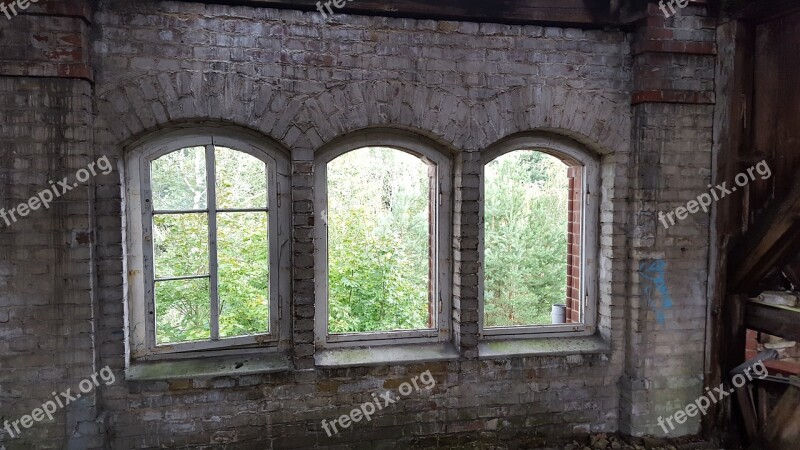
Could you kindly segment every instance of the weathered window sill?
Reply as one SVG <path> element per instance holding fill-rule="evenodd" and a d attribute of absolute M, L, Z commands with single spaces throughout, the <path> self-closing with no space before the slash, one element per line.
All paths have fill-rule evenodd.
<path fill-rule="evenodd" d="M 600 337 L 596 336 L 576 337 L 532 338 L 524 338 L 518 339 L 510 338 L 506 340 L 486 341 L 480 342 L 478 346 L 479 358 L 484 359 L 515 357 L 538 356 L 569 355 L 596 354 L 611 353 L 610 345 Z"/>
<path fill-rule="evenodd" d="M 322 368 L 328 368 L 383 365 L 432 362 L 457 360 L 460 356 L 458 350 L 450 343 L 437 343 L 435 344 L 422 344 L 349 348 L 338 348 L 318 351 L 315 356 L 316 366 Z"/>
<path fill-rule="evenodd" d="M 147 362 L 132 362 L 125 375 L 128 380 L 144 381 L 209 378 L 224 376 L 237 376 L 286 371 L 292 370 L 292 365 L 287 355 L 283 353 L 272 353 L 268 354 L 252 354 L 172 360 L 166 360 Z"/>

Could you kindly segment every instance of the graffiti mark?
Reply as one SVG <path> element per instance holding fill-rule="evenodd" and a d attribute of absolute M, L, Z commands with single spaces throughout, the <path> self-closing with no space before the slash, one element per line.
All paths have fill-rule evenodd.
<path fill-rule="evenodd" d="M 664 273 L 667 265 L 665 261 L 660 259 L 646 260 L 640 263 L 639 274 L 645 280 L 643 290 L 646 299 L 650 308 L 655 311 L 657 322 L 661 325 L 665 324 L 665 311 L 673 307 L 673 303 L 666 284 Z M 661 304 L 659 305 L 655 294 L 657 292 L 661 298 Z"/>

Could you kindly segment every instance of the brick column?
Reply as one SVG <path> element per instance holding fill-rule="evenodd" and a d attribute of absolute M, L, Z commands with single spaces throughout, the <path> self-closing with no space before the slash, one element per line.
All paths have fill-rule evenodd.
<path fill-rule="evenodd" d="M 632 163 L 629 170 L 631 216 L 628 223 L 630 285 L 629 290 L 626 364 L 621 382 L 620 431 L 634 435 L 664 435 L 665 431 L 658 423 L 658 417 L 668 417 L 702 394 L 708 272 L 709 218 L 708 214 L 697 214 L 667 229 L 659 222 L 658 211 L 668 212 L 705 192 L 710 182 L 715 63 L 715 20 L 707 17 L 705 7 L 688 6 L 667 20 L 656 4 L 650 4 L 645 18 L 638 22 L 633 41 L 632 144 Z M 670 436 L 693 434 L 700 431 L 700 417 L 694 417 L 668 431 Z"/>
<path fill-rule="evenodd" d="M 119 212 L 118 194 L 115 204 L 94 202 L 96 190 L 113 183 L 120 175 L 116 170 L 107 176 L 89 178 L 55 200 L 47 207 L 31 212 L 10 225 L 0 221 L 0 331 L 5 348 L 0 357 L 0 364 L 11 377 L 2 377 L 2 416 L 9 421 L 30 414 L 33 407 L 51 399 L 50 392 L 72 388 L 74 393 L 79 382 L 97 372 L 100 351 L 124 353 L 121 340 L 102 349 L 98 345 L 97 317 L 103 314 L 122 313 L 122 302 L 102 308 L 98 302 L 106 287 L 122 286 L 122 259 L 108 261 L 104 267 L 116 272 L 114 278 L 99 276 L 96 261 L 98 237 L 114 233 L 113 245 L 120 247 L 119 221 L 99 221 L 95 213 Z M 43 0 L 8 18 L 1 14 L 0 49 L 0 96 L 3 106 L 0 117 L 4 130 L 0 139 L 0 207 L 8 211 L 50 186 L 48 182 L 68 177 L 74 183 L 76 172 L 98 159 L 93 144 L 92 72 L 88 60 L 91 10 L 87 1 Z M 0 430 L 0 447 L 103 448 L 105 432 L 99 412 L 100 393 L 94 389 L 54 414 L 54 420 L 39 423 L 14 438 Z"/>
<path fill-rule="evenodd" d="M 313 240 L 314 232 L 313 173 L 313 151 L 295 151 L 292 157 L 293 241 L 293 288 L 292 317 L 293 355 L 296 369 L 309 369 L 314 367 L 314 353 L 315 349 L 314 338 L 315 299 L 314 244 Z"/>
<path fill-rule="evenodd" d="M 454 261 L 453 302 L 453 331 L 455 344 L 460 347 L 462 355 L 468 358 L 477 358 L 478 324 L 479 255 L 478 250 L 478 238 L 481 224 L 479 220 L 480 172 L 480 154 L 476 151 L 469 152 L 465 151 L 456 156 L 455 173 L 454 235 L 453 242 Z"/>

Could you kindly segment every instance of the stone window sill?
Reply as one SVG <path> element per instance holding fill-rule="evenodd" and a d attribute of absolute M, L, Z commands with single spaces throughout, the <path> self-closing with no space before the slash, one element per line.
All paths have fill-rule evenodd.
<path fill-rule="evenodd" d="M 594 334 L 594 336 L 578 337 L 532 338 L 526 338 L 485 341 L 478 343 L 479 359 L 492 359 L 514 357 L 541 356 L 557 356 L 611 353 L 610 345 L 600 337 Z"/>
<path fill-rule="evenodd" d="M 165 360 L 142 362 L 133 362 L 126 371 L 126 379 L 136 381 L 151 381 L 208 378 L 223 376 L 239 376 L 256 374 L 288 371 L 292 370 L 292 365 L 287 355 L 283 353 L 270 353 L 268 354 L 250 354 L 213 357 L 203 357 L 188 359 Z"/>
<path fill-rule="evenodd" d="M 450 343 L 436 343 L 434 344 L 409 344 L 403 345 L 329 349 L 317 351 L 315 358 L 316 366 L 322 368 L 354 367 L 361 366 L 391 365 L 409 363 L 418 363 L 459 360 L 460 355 L 457 349 Z"/>

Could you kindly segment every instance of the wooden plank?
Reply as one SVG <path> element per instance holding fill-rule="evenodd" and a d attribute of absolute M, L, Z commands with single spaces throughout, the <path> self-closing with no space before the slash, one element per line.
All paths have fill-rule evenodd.
<path fill-rule="evenodd" d="M 800 341 L 800 308 L 795 308 L 783 306 L 769 305 L 752 301 L 748 301 L 746 306 L 745 321 L 747 328 L 763 332 L 775 336 L 794 341 Z"/>
<path fill-rule="evenodd" d="M 736 398 L 743 421 L 748 439 L 752 442 L 758 437 L 758 420 L 751 390 L 751 386 L 745 386 L 736 390 Z"/>
<path fill-rule="evenodd" d="M 774 205 L 763 214 L 757 225 L 740 239 L 740 243 L 731 254 L 730 262 L 732 275 L 729 292 L 748 294 L 755 294 L 754 290 L 758 283 L 774 268 L 783 266 L 795 257 L 800 248 L 800 178 L 793 177 L 793 186 L 787 198 L 779 204 Z"/>
<path fill-rule="evenodd" d="M 788 361 L 774 360 L 768 360 L 763 362 L 770 374 L 779 374 L 789 376 L 800 376 L 800 364 L 794 363 Z"/>
<path fill-rule="evenodd" d="M 522 24 L 534 23 L 586 25 L 595 26 L 611 25 L 615 23 L 611 13 L 611 0 L 494 0 L 490 1 L 482 0 L 356 0 L 345 2 L 344 8 L 338 9 L 331 4 L 331 8 L 337 13 L 430 19 L 437 19 Z M 317 0 L 202 0 L 203 3 L 261 6 L 283 9 L 292 9 L 308 11 L 318 11 Z"/>
<path fill-rule="evenodd" d="M 716 70 L 717 76 L 715 84 L 717 103 L 714 120 L 714 148 L 712 166 L 715 184 L 734 178 L 738 168 L 735 163 L 743 150 L 749 148 L 744 117 L 746 106 L 751 100 L 753 80 L 754 37 L 752 28 L 739 21 L 730 21 L 719 26 L 717 30 L 717 40 L 719 51 Z M 724 198 L 718 204 L 712 218 L 716 232 L 716 241 L 710 247 L 710 277 L 715 281 L 708 286 L 710 299 L 708 325 L 712 333 L 706 348 L 707 358 L 705 386 L 712 389 L 721 383 L 725 374 L 744 360 L 745 335 L 740 321 L 734 321 L 737 317 L 743 321 L 743 305 L 730 302 L 735 299 L 727 297 L 729 238 L 740 233 L 742 222 L 734 219 L 741 216 L 741 203 L 733 198 Z M 721 429 L 731 422 L 719 412 L 720 406 L 716 404 L 711 407 L 710 413 L 703 416 L 703 430 Z M 741 348 L 741 354 L 735 354 L 732 345 Z"/>
<path fill-rule="evenodd" d="M 796 0 L 760 0 L 756 1 L 752 1 L 746 6 L 738 8 L 731 12 L 734 17 L 756 22 L 761 22 L 771 20 L 797 10 L 800 6 Z"/>
<path fill-rule="evenodd" d="M 768 419 L 765 435 L 769 448 L 773 450 L 797 450 L 797 445 L 800 440 L 800 388 L 795 384 L 791 384 L 784 394 L 773 412 Z"/>

